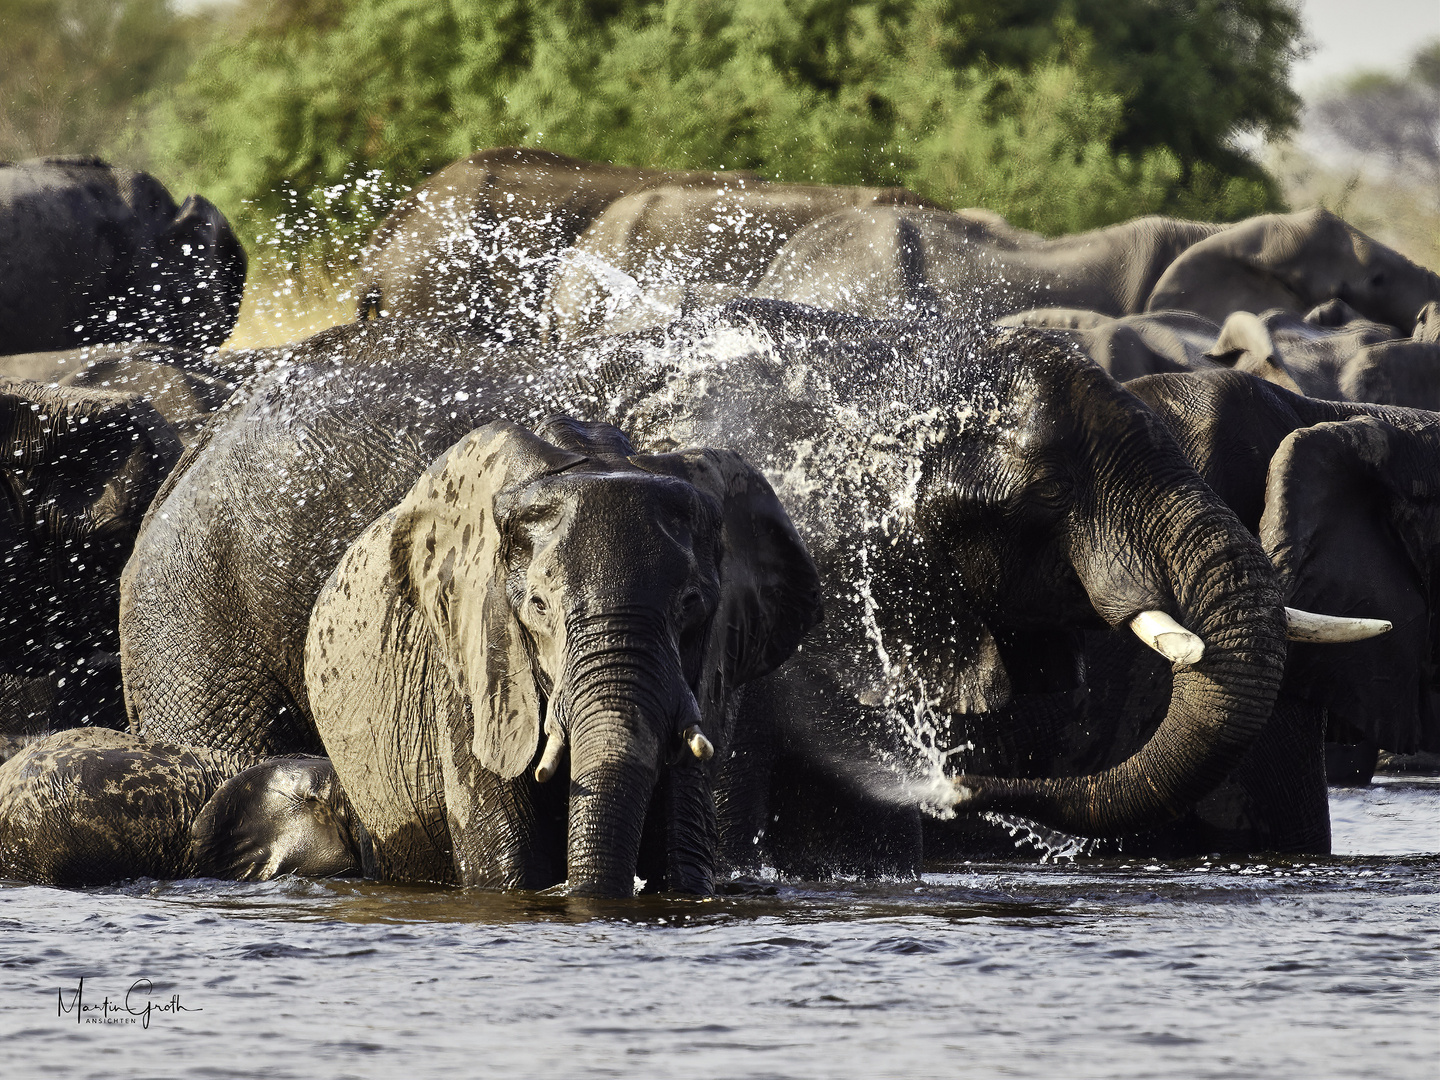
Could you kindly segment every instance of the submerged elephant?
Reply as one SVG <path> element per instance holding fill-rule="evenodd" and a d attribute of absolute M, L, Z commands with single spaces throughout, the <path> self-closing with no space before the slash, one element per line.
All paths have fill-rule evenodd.
<path fill-rule="evenodd" d="M 117 629 L 120 575 L 148 504 L 181 454 L 181 444 L 169 424 L 140 396 L 115 390 L 46 386 L 22 380 L 0 380 L 0 555 L 0 734 L 29 734 L 84 724 L 120 727 L 125 723 L 120 691 Z"/>
<path fill-rule="evenodd" d="M 616 200 L 573 242 L 552 279 L 545 303 L 554 337 L 572 340 L 594 333 L 610 334 L 661 326 L 691 307 L 725 300 L 750 292 L 777 251 L 815 219 L 844 208 L 895 206 L 934 209 L 934 203 L 903 189 L 740 182 L 722 187 L 669 186 L 649 188 Z"/>
<path fill-rule="evenodd" d="M 761 182 L 755 174 L 665 171 L 594 163 L 539 149 L 510 147 L 485 150 L 447 166 L 402 200 L 376 229 L 361 258 L 359 319 L 377 316 L 437 318 L 509 339 L 531 337 L 541 331 L 540 306 L 560 255 L 609 204 L 633 191 L 670 183 L 700 189 Z"/>
<path fill-rule="evenodd" d="M 613 429 L 558 421 L 541 429 L 550 442 L 508 423 L 492 423 L 470 434 L 436 462 L 393 511 L 382 516 L 351 546 L 316 603 L 305 653 L 310 702 L 321 737 L 374 837 L 382 873 L 398 878 L 535 888 L 565 881 L 582 894 L 629 895 L 637 874 L 653 889 L 709 894 L 715 867 L 716 824 L 708 758 L 730 746 L 730 697 L 737 688 L 777 667 L 818 615 L 819 584 L 813 566 L 768 484 L 735 454 L 711 450 L 641 456 Z M 567 780 L 569 805 L 537 786 L 558 775 Z"/>
<path fill-rule="evenodd" d="M 199 748 L 148 742 L 126 733 L 101 729 L 66 730 L 27 745 L 0 767 L 0 876 L 38 883 L 71 886 L 106 884 L 137 877 L 169 879 L 198 876 L 261 881 L 286 873 L 318 877 L 361 874 L 369 862 L 368 837 L 353 816 L 328 762 L 320 758 L 283 758 L 256 763 Z"/>
<path fill-rule="evenodd" d="M 94 158 L 52 158 L 0 165 L 0 248 L 6 259 L 0 282 L 0 355 L 74 348 L 87 344 L 148 340 L 194 349 L 219 347 L 229 336 L 238 316 L 247 267 L 245 252 L 224 216 L 206 199 L 191 194 L 180 207 L 155 177 L 114 167 Z"/>

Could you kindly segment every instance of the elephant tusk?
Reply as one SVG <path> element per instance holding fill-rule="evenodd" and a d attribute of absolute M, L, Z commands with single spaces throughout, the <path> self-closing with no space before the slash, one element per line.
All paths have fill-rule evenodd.
<path fill-rule="evenodd" d="M 541 761 L 535 770 L 534 777 L 538 783 L 546 783 L 556 775 L 560 757 L 565 747 L 565 739 L 563 731 L 559 726 L 546 723 L 547 741 Z"/>
<path fill-rule="evenodd" d="M 1286 607 L 1288 640 L 1315 643 L 1341 643 L 1365 640 L 1393 630 L 1393 624 L 1387 620 L 1346 617 L 1327 615 Z"/>
<path fill-rule="evenodd" d="M 1129 625 L 1133 632 L 1147 645 L 1173 663 L 1188 667 L 1198 662 L 1204 654 L 1205 645 L 1202 639 L 1186 629 L 1163 611 L 1147 610 L 1140 613 L 1130 620 Z"/>
<path fill-rule="evenodd" d="M 682 731 L 682 738 L 696 758 L 702 761 L 709 761 L 714 755 L 714 746 L 703 733 L 698 725 L 692 725 Z"/>

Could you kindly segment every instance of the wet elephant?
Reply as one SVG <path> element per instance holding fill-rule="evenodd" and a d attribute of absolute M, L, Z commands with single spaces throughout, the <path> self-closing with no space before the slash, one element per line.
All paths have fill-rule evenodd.
<path fill-rule="evenodd" d="M 287 758 L 255 763 L 199 748 L 149 742 L 126 733 L 101 729 L 73 729 L 28 744 L 0 767 L 0 877 L 65 886 L 108 884 L 136 877 L 168 879 L 199 876 L 262 881 L 287 873 L 318 877 L 361 874 L 368 859 L 368 839 L 352 814 L 328 762 L 321 758 Z"/>
<path fill-rule="evenodd" d="M 1394 629 L 1380 638 L 1331 645 L 1294 642 L 1286 668 L 1285 693 L 1327 710 L 1331 739 L 1366 740 L 1402 753 L 1440 750 L 1440 514 L 1440 420 L 1433 412 L 1308 399 L 1239 373 L 1155 377 L 1129 384 L 1165 420 L 1205 479 L 1260 539 L 1280 573 L 1288 605 L 1392 622 Z"/>
<path fill-rule="evenodd" d="M 27 734 L 84 724 L 123 727 L 117 631 L 120 574 L 149 503 L 182 452 L 174 431 L 144 398 L 117 390 L 46 386 L 22 380 L 0 380 L 0 491 L 0 545 L 4 554 L 0 587 L 0 734 Z"/>
<path fill-rule="evenodd" d="M 611 202 L 637 190 L 671 183 L 701 189 L 762 182 L 751 173 L 685 172 L 634 168 L 586 161 L 539 149 L 506 147 L 481 151 L 443 168 L 399 203 L 376 229 L 361 257 L 359 317 L 384 316 L 440 319 L 509 339 L 532 337 L 541 331 L 540 305 L 557 264 L 556 259 Z"/>
<path fill-rule="evenodd" d="M 179 206 L 155 177 L 118 168 L 93 158 L 53 158 L 0 165 L 0 247 L 7 261 L 0 282 L 0 354 L 66 349 L 92 344 L 147 340 L 193 349 L 216 348 L 228 338 L 238 316 L 248 263 L 243 248 L 224 216 L 206 199 L 192 194 Z"/>
<path fill-rule="evenodd" d="M 660 326 L 693 307 L 721 302 L 752 291 L 772 257 L 796 234 L 816 219 L 844 208 L 894 206 L 934 208 L 933 203 L 903 189 L 760 183 L 740 183 L 718 188 L 667 186 L 636 192 L 611 204 L 571 245 L 552 280 L 545 304 L 554 337 L 571 340 L 595 333 L 611 334 Z"/>
<path fill-rule="evenodd" d="M 510 424 L 492 423 L 470 434 L 434 464 L 407 495 L 351 546 L 316 603 L 306 648 L 306 680 L 318 731 L 374 837 L 382 872 L 390 877 L 506 887 L 545 887 L 564 881 L 581 894 L 629 895 L 638 874 L 652 891 L 711 892 L 715 870 L 716 825 L 708 758 L 730 745 L 730 694 L 780 664 L 818 614 L 818 578 L 796 534 L 764 479 L 734 454 L 711 450 L 662 455 L 637 455 L 616 430 L 555 420 L 543 429 L 553 443 Z M 559 776 L 561 793 L 539 787 Z"/>

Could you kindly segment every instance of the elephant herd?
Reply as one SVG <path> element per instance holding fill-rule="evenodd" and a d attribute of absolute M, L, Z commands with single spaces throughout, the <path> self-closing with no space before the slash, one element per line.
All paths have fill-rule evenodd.
<path fill-rule="evenodd" d="M 1048 240 L 981 210 L 948 211 L 906 190 L 780 185 L 746 173 L 678 173 L 600 165 L 537 150 L 500 149 L 449 165 L 398 205 L 364 249 L 357 320 L 279 349 L 225 350 L 245 276 L 245 254 L 219 212 L 195 195 L 179 207 L 152 178 L 73 158 L 0 167 L 0 452 L 6 498 L 0 546 L 0 876 L 72 886 L 132 877 L 330 875 L 627 897 L 637 889 L 702 894 L 771 866 L 786 875 L 917 875 L 925 858 L 1001 854 L 1020 820 L 1129 854 L 1329 851 L 1326 758 L 1440 751 L 1440 412 L 1440 279 L 1320 209 L 1220 225 L 1152 218 Z"/>

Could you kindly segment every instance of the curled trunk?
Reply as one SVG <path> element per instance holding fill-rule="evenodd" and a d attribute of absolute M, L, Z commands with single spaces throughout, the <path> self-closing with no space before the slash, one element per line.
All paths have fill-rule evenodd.
<path fill-rule="evenodd" d="M 1286 623 L 1276 573 L 1258 542 L 1189 469 L 1168 435 L 1153 428 L 1145 432 L 1145 444 L 1128 448 L 1148 463 L 1129 482 L 1117 485 L 1088 518 L 1111 525 L 1080 530 L 1072 539 L 1072 561 L 1097 611 L 1113 626 L 1122 626 L 1142 610 L 1162 610 L 1204 641 L 1203 656 L 1190 666 L 1175 664 L 1169 710 L 1151 738 L 1127 760 L 1093 775 L 1043 779 L 957 778 L 957 807 L 964 810 L 1011 810 L 1052 826 L 1090 836 L 1113 836 L 1152 827 L 1179 816 L 1220 783 L 1249 750 L 1270 716 L 1281 683 L 1286 655 Z"/>

